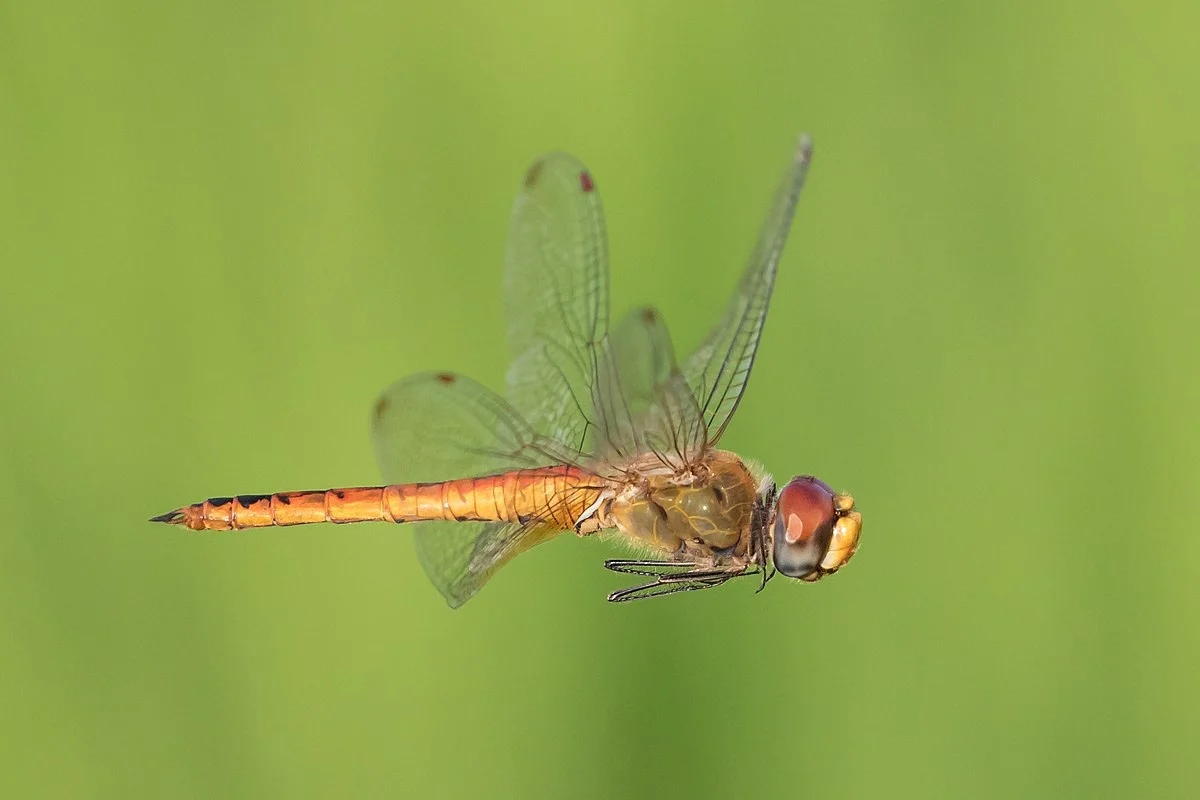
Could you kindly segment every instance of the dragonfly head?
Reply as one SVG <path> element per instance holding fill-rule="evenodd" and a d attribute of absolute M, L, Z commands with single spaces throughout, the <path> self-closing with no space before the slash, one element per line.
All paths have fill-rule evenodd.
<path fill-rule="evenodd" d="M 774 567 L 786 576 L 812 582 L 836 571 L 848 562 L 857 548 L 861 527 L 861 515 L 855 511 L 852 495 L 835 493 L 825 482 L 811 476 L 796 476 L 778 494 L 772 534 Z"/>

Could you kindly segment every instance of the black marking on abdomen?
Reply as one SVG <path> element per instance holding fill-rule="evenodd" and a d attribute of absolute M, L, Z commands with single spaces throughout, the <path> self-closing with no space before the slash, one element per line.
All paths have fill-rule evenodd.
<path fill-rule="evenodd" d="M 218 508 L 228 504 L 232 501 L 233 497 L 219 497 L 215 498 L 210 498 L 208 502 L 213 508 Z"/>

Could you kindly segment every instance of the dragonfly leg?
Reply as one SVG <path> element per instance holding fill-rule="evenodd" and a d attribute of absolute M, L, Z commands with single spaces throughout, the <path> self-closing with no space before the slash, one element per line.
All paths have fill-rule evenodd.
<path fill-rule="evenodd" d="M 653 581 L 613 592 L 607 597 L 610 602 L 625 602 L 663 596 L 688 591 L 694 591 L 716 587 L 734 578 L 754 573 L 754 571 L 742 569 L 709 569 L 691 570 L 669 573 L 656 573 L 648 571 L 636 572 L 629 569 L 615 569 L 614 571 L 626 572 L 656 577 Z M 684 566 L 673 562 L 641 562 L 642 566 L 649 564 L 659 568 L 668 565 L 677 567 Z M 606 563 L 609 568 L 614 568 Z"/>
<path fill-rule="evenodd" d="M 776 484 L 769 478 L 765 478 L 761 487 L 752 513 L 751 532 L 751 561 L 759 566 L 755 571 L 761 575 L 760 584 L 756 594 L 765 589 L 767 583 L 776 573 L 769 554 L 768 532 L 774 512 L 776 496 Z"/>
<path fill-rule="evenodd" d="M 682 592 L 705 589 L 720 585 L 724 580 L 715 582 L 694 582 L 666 583 L 659 581 L 654 581 L 613 592 L 608 595 L 608 601 L 615 603 L 665 596 Z"/>
<path fill-rule="evenodd" d="M 604 562 L 604 568 L 620 573 L 651 576 L 656 577 L 674 572 L 685 572 L 695 569 L 697 565 L 693 563 L 657 560 L 635 560 L 611 559 Z"/>
<path fill-rule="evenodd" d="M 722 581 L 745 574 L 745 570 L 739 569 L 735 570 L 725 569 L 707 569 L 673 574 L 666 574 L 659 576 L 658 581 L 662 583 L 677 583 L 693 581 L 709 581 L 718 579 Z"/>

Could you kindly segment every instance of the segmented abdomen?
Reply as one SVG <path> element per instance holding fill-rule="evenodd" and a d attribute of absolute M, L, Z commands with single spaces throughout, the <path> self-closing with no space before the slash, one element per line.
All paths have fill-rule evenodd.
<path fill-rule="evenodd" d="M 406 522 L 435 520 L 535 522 L 561 530 L 571 529 L 604 488 L 602 479 L 576 467 L 562 466 L 517 470 L 493 476 L 457 479 L 443 482 L 323 490 L 213 498 L 155 517 L 151 520 L 181 525 L 197 531 L 222 530 L 327 522 L 344 523 L 371 521 Z"/>

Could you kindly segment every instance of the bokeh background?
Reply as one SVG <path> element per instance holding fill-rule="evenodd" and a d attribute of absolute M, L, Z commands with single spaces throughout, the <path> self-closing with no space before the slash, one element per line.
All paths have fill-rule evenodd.
<path fill-rule="evenodd" d="M 1197 489 L 1198 122 L 1195 3 L 744 3 L 713 10 L 688 3 L 8 3 L 0 7 L 0 531 L 0 792 L 9 797 L 666 796 L 1193 796 L 1200 720 Z M 526 164 L 545 149 L 569 149 L 592 166 L 609 212 L 614 310 L 656 301 L 683 349 L 696 342 L 724 306 L 799 130 L 812 131 L 818 153 L 783 265 L 754 380 L 724 443 L 783 476 L 810 471 L 855 494 L 866 519 L 862 550 L 848 570 L 816 586 L 741 587 L 616 608 L 602 599 L 622 582 L 599 566 L 612 547 L 566 537 L 516 560 L 462 610 L 451 612 L 421 575 L 406 528 L 330 526 L 202 537 L 144 522 L 149 515 L 210 495 L 378 482 L 366 425 L 376 393 L 401 374 L 432 368 L 460 370 L 500 388 L 507 358 L 499 296 L 508 208 Z"/>

